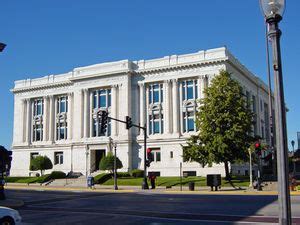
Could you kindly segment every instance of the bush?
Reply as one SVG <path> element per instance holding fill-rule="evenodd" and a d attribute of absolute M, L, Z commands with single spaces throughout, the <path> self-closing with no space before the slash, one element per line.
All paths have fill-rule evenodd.
<path fill-rule="evenodd" d="M 101 160 L 99 164 L 100 171 L 101 170 L 109 170 L 112 174 L 114 167 L 114 160 L 115 156 L 110 152 L 106 155 L 108 156 L 104 156 Z M 118 169 L 119 169 L 123 167 L 122 163 L 118 157 L 116 158 L 117 168 Z"/>
<path fill-rule="evenodd" d="M 31 159 L 30 164 L 29 170 L 34 171 L 40 170 L 41 174 L 42 175 L 43 175 L 43 171 L 48 169 L 52 169 L 53 167 L 53 165 L 50 159 L 46 156 L 38 156 L 36 157 Z"/>
<path fill-rule="evenodd" d="M 108 180 L 112 178 L 112 174 L 110 173 L 104 173 L 100 174 L 94 177 L 94 183 L 97 184 L 102 184 Z"/>
<path fill-rule="evenodd" d="M 49 175 L 51 175 L 51 179 L 59 179 L 66 178 L 66 174 L 64 172 L 60 171 L 54 171 Z"/>
<path fill-rule="evenodd" d="M 131 177 L 130 173 L 128 172 L 118 172 L 117 175 L 117 177 L 121 178 L 124 177 Z"/>
<path fill-rule="evenodd" d="M 139 169 L 135 169 L 131 171 L 131 175 L 136 178 L 139 177 L 143 177 L 144 175 L 144 171 Z"/>

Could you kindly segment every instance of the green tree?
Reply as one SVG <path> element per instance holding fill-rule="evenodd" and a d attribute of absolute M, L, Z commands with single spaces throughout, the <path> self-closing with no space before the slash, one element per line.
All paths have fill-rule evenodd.
<path fill-rule="evenodd" d="M 224 163 L 225 167 L 226 178 L 230 180 L 229 164 L 239 160 L 246 160 L 248 157 L 248 148 L 254 139 L 252 135 L 253 115 L 250 108 L 250 102 L 247 102 L 242 88 L 238 82 L 231 78 L 231 75 L 226 71 L 220 71 L 220 74 L 216 76 L 212 79 L 211 84 L 204 92 L 205 94 L 205 98 L 201 99 L 197 114 L 196 115 L 196 124 L 200 134 L 191 137 L 187 142 L 188 146 L 183 148 L 183 158 L 186 160 L 198 162 L 204 166 L 207 164 L 216 163 Z"/>
<path fill-rule="evenodd" d="M 43 175 L 43 171 L 48 169 L 52 169 L 53 167 L 53 165 L 50 159 L 46 156 L 37 156 L 33 158 L 32 158 L 30 162 L 30 167 L 28 168 L 32 171 L 35 171 L 40 170 L 41 174 L 42 175 Z"/>
<path fill-rule="evenodd" d="M 108 170 L 112 173 L 113 173 L 114 167 L 114 162 L 115 156 L 111 153 L 113 152 L 109 152 L 107 155 L 102 158 L 99 164 L 100 171 L 101 170 Z M 116 161 L 117 169 L 119 169 L 123 167 L 122 163 L 118 157 L 117 156 Z"/>

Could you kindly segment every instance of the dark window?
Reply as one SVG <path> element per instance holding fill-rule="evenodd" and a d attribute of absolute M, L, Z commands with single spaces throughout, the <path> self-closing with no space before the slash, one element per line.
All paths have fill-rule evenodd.
<path fill-rule="evenodd" d="M 184 174 L 187 176 L 196 176 L 196 171 L 183 171 L 183 175 Z"/>
<path fill-rule="evenodd" d="M 55 165 L 59 164 L 63 164 L 63 152 L 55 152 L 54 155 L 54 163 Z"/>

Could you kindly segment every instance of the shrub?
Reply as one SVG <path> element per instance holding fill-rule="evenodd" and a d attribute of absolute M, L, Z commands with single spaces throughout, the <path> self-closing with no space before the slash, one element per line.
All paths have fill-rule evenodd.
<path fill-rule="evenodd" d="M 109 170 L 112 174 L 114 167 L 114 160 L 115 156 L 110 152 L 106 155 L 108 156 L 104 156 L 101 160 L 99 164 L 100 171 L 101 170 Z M 118 157 L 116 159 L 117 165 L 117 169 L 119 169 L 123 167 L 122 163 Z"/>
<path fill-rule="evenodd" d="M 30 164 L 29 170 L 34 171 L 40 170 L 41 174 L 42 175 L 43 175 L 43 171 L 48 169 L 52 169 L 53 167 L 51 160 L 46 156 L 38 156 L 36 157 L 31 159 Z"/>
<path fill-rule="evenodd" d="M 139 177 L 143 177 L 144 175 L 144 171 L 139 169 L 135 169 L 131 171 L 131 175 L 136 178 Z"/>
<path fill-rule="evenodd" d="M 121 178 L 122 177 L 131 177 L 130 173 L 128 172 L 118 172 L 117 175 L 117 177 Z"/>
<path fill-rule="evenodd" d="M 51 179 L 59 179 L 66 178 L 66 174 L 64 172 L 60 171 L 54 171 L 49 175 L 51 175 Z"/>
<path fill-rule="evenodd" d="M 101 174 L 100 174 L 94 177 L 94 183 L 97 184 L 101 184 L 112 178 L 112 174 L 110 173 L 103 173 Z"/>

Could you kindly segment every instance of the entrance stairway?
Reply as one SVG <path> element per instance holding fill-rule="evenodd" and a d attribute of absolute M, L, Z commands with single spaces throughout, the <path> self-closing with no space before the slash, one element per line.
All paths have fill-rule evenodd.
<path fill-rule="evenodd" d="M 83 175 L 77 178 L 73 178 L 57 179 L 53 180 L 49 182 L 45 183 L 45 186 L 55 186 L 59 187 L 60 186 L 77 187 L 86 187 L 87 185 L 87 177 Z M 104 171 L 103 171 L 97 170 L 99 171 L 95 171 L 90 175 L 94 177 L 101 173 L 104 173 Z"/>

